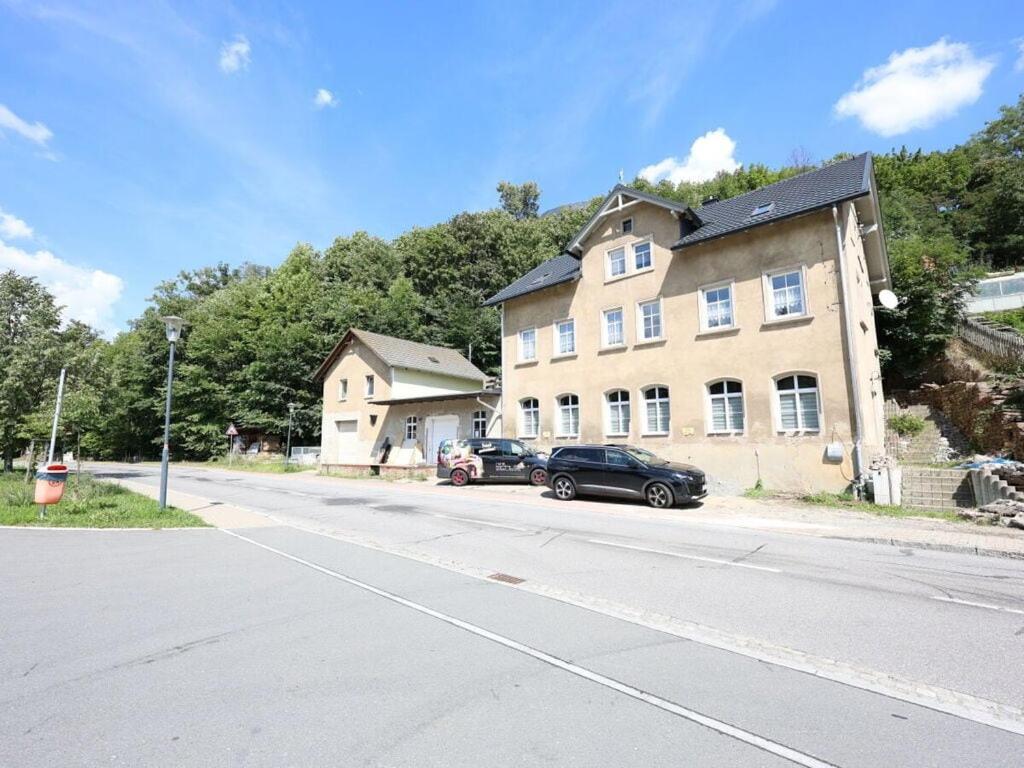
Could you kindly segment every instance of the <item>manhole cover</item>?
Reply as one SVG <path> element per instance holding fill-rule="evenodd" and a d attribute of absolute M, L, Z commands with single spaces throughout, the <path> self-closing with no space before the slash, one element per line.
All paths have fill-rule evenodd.
<path fill-rule="evenodd" d="M 514 585 L 523 583 L 525 579 L 498 572 L 491 575 L 487 578 L 500 582 Z"/>

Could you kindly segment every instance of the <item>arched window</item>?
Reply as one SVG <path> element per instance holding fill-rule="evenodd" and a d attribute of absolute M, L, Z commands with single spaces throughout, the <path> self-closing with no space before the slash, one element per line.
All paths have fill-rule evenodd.
<path fill-rule="evenodd" d="M 557 398 L 558 410 L 558 435 L 562 437 L 577 437 L 579 434 L 579 399 L 577 395 L 573 394 L 567 394 Z"/>
<path fill-rule="evenodd" d="M 780 431 L 818 431 L 820 427 L 818 386 L 816 377 L 808 374 L 788 374 L 777 378 L 775 382 L 778 410 L 778 427 Z"/>
<path fill-rule="evenodd" d="M 472 417 L 472 437 L 479 438 L 486 437 L 487 427 L 487 415 L 485 411 L 482 410 L 473 412 Z"/>
<path fill-rule="evenodd" d="M 406 418 L 405 425 L 405 440 L 417 440 L 418 424 L 418 417 L 413 415 Z"/>
<path fill-rule="evenodd" d="M 669 388 L 664 386 L 653 386 L 643 390 L 643 395 L 645 407 L 644 422 L 644 433 L 652 435 L 668 435 L 670 430 L 670 419 Z"/>
<path fill-rule="evenodd" d="M 520 401 L 520 436 L 525 437 L 536 437 L 539 433 L 539 422 L 540 418 L 539 403 L 536 398 L 527 398 Z"/>
<path fill-rule="evenodd" d="M 628 390 L 614 390 L 606 394 L 607 417 L 606 422 L 606 435 L 613 436 L 629 435 L 631 416 L 630 409 L 630 398 Z"/>
<path fill-rule="evenodd" d="M 722 380 L 708 385 L 708 433 L 729 433 L 744 432 L 744 408 L 742 384 L 738 381 L 732 380 Z"/>

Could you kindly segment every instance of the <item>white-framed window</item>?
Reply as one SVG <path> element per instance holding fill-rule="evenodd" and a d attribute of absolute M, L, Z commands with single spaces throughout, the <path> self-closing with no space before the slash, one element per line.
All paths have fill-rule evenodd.
<path fill-rule="evenodd" d="M 670 430 L 670 412 L 669 387 L 657 385 L 646 388 L 642 392 L 645 407 L 644 414 L 644 433 L 650 435 L 668 435 Z"/>
<path fill-rule="evenodd" d="M 820 405 L 817 377 L 810 374 L 785 374 L 775 378 L 775 387 L 777 396 L 778 430 L 784 432 L 816 432 L 820 430 Z"/>
<path fill-rule="evenodd" d="M 488 420 L 486 411 L 480 410 L 472 413 L 472 437 L 479 438 L 486 437 Z"/>
<path fill-rule="evenodd" d="M 606 436 L 623 436 L 629 434 L 631 421 L 630 402 L 630 396 L 628 391 L 619 389 L 606 393 L 606 407 L 607 411 L 606 428 Z"/>
<path fill-rule="evenodd" d="M 626 252 L 624 247 L 618 247 L 607 252 L 607 276 L 611 278 L 620 276 L 626 274 Z"/>
<path fill-rule="evenodd" d="M 418 431 L 418 417 L 414 415 L 406 417 L 405 424 L 405 440 L 416 440 Z"/>
<path fill-rule="evenodd" d="M 701 330 L 710 331 L 732 328 L 735 324 L 735 319 L 733 295 L 734 295 L 733 284 L 729 282 L 704 287 L 700 289 L 700 310 Z"/>
<path fill-rule="evenodd" d="M 520 401 L 520 436 L 533 438 L 538 436 L 540 418 L 539 401 L 535 398 L 526 398 Z"/>
<path fill-rule="evenodd" d="M 725 379 L 709 384 L 707 388 L 708 404 L 708 433 L 740 433 L 744 431 L 745 418 L 742 383 L 736 380 Z"/>
<path fill-rule="evenodd" d="M 557 398 L 558 414 L 558 437 L 578 437 L 580 425 L 579 397 L 574 394 L 566 394 Z"/>
<path fill-rule="evenodd" d="M 633 229 L 633 218 L 627 218 L 622 221 L 621 228 L 622 234 L 627 234 L 632 233 Z"/>
<path fill-rule="evenodd" d="M 637 331 L 640 341 L 649 341 L 663 338 L 662 309 L 661 298 L 638 303 L 637 308 Z"/>
<path fill-rule="evenodd" d="M 559 356 L 575 354 L 576 350 L 574 319 L 570 318 L 565 320 L 554 322 L 554 342 L 555 356 Z"/>
<path fill-rule="evenodd" d="M 347 400 L 348 396 L 348 378 L 344 378 L 339 381 L 338 396 L 338 401 L 343 401 Z"/>
<path fill-rule="evenodd" d="M 766 318 L 770 321 L 803 316 L 807 314 L 806 292 L 804 270 L 800 267 L 766 273 L 764 277 L 764 283 Z"/>
<path fill-rule="evenodd" d="M 364 395 L 368 398 L 373 398 L 375 391 L 375 375 L 365 375 Z"/>
<path fill-rule="evenodd" d="M 622 306 L 617 308 L 607 309 L 602 312 L 602 344 L 606 347 L 619 346 L 625 344 L 624 329 L 624 316 Z"/>
<path fill-rule="evenodd" d="M 652 245 L 650 241 L 645 241 L 633 244 L 634 267 L 636 271 L 646 270 L 653 266 Z"/>
<path fill-rule="evenodd" d="M 520 361 L 530 361 L 535 360 L 537 356 L 536 339 L 536 328 L 523 329 L 519 332 L 518 353 L 518 357 Z"/>

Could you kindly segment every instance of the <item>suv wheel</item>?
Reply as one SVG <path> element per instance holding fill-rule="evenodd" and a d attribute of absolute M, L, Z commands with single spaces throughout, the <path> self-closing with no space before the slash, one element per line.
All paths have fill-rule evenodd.
<path fill-rule="evenodd" d="M 673 499 L 672 490 L 662 483 L 653 483 L 646 488 L 645 497 L 647 502 L 651 507 L 658 508 L 665 508 L 671 506 Z"/>
<path fill-rule="evenodd" d="M 547 478 L 547 474 L 544 469 L 536 468 L 530 474 L 530 484 L 536 486 L 542 486 L 546 484 Z"/>
<path fill-rule="evenodd" d="M 569 501 L 576 497 L 576 488 L 574 483 L 569 477 L 563 476 L 556 477 L 552 485 L 555 494 L 558 499 L 565 501 Z"/>
<path fill-rule="evenodd" d="M 456 468 L 451 471 L 450 477 L 450 481 L 453 486 L 461 487 L 467 485 L 469 481 L 469 475 L 464 469 Z"/>

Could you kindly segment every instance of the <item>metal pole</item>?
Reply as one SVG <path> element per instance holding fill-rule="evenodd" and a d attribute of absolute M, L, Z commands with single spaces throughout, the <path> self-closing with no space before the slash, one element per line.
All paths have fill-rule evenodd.
<path fill-rule="evenodd" d="M 47 460 L 49 464 L 54 461 L 55 443 L 60 413 L 62 406 L 63 393 L 66 375 L 66 369 L 62 368 L 60 374 L 58 390 L 53 420 Z"/>
<path fill-rule="evenodd" d="M 161 510 L 166 508 L 169 454 L 170 423 L 172 403 L 172 387 L 175 351 L 175 342 L 170 342 L 165 413 L 164 437 L 162 450 L 159 506 Z"/>
<path fill-rule="evenodd" d="M 287 437 L 285 459 L 286 466 L 290 460 L 290 446 L 292 426 L 293 414 L 293 409 L 289 408 L 289 417 Z"/>

